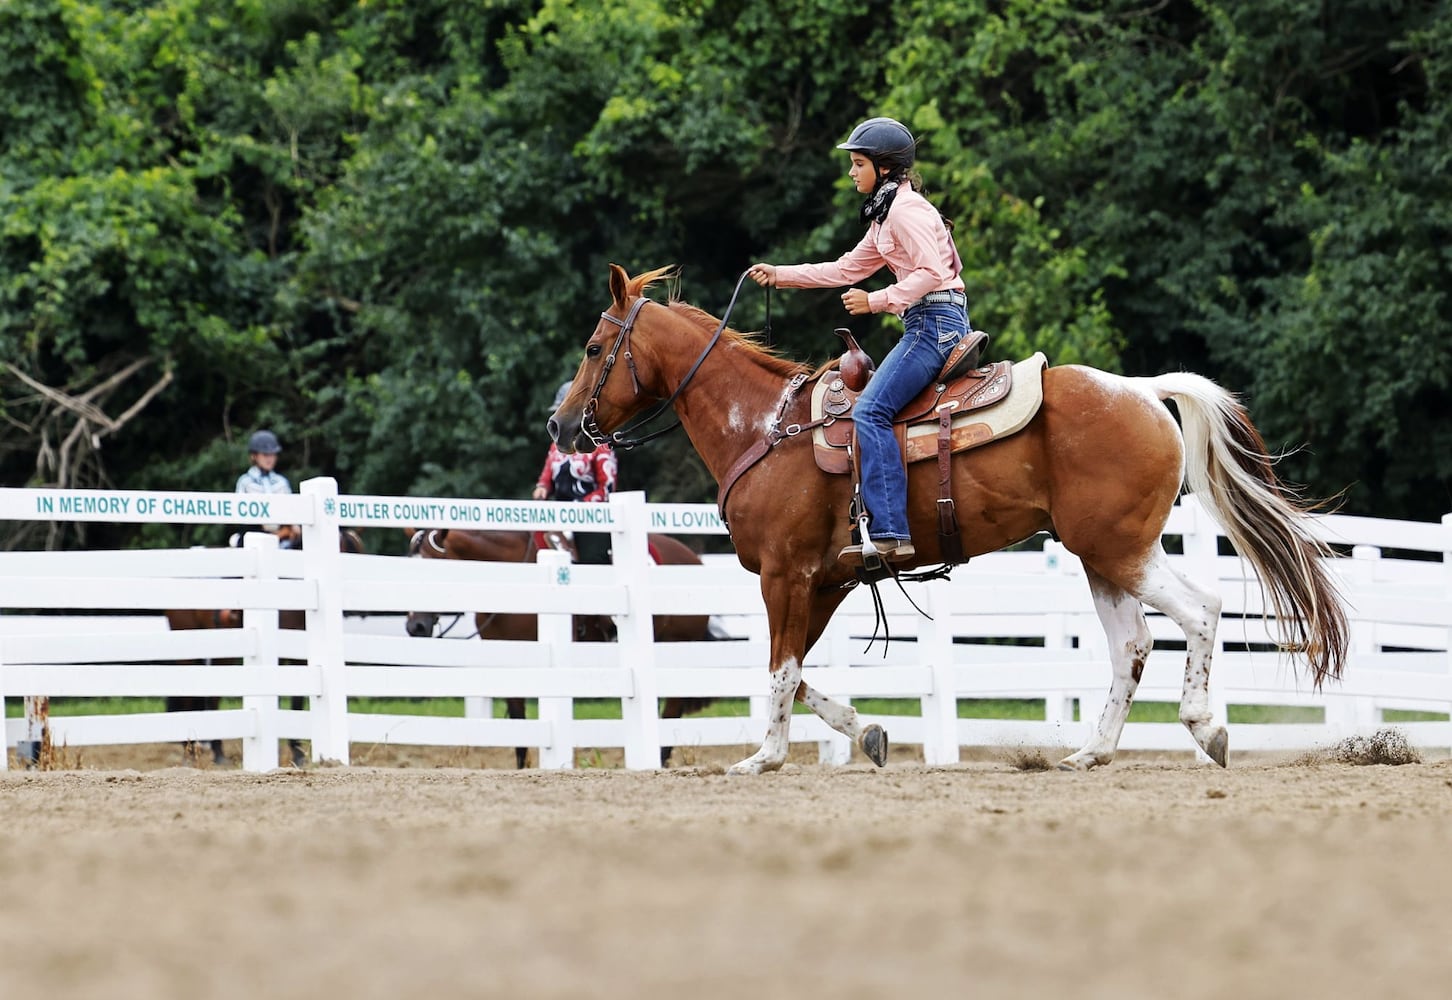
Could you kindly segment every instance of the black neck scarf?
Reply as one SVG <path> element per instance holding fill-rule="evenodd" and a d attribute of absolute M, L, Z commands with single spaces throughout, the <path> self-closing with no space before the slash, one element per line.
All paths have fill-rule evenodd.
<path fill-rule="evenodd" d="M 869 224 L 873 222 L 881 223 L 885 218 L 890 208 L 899 187 L 899 180 L 891 179 L 880 182 L 861 207 L 861 217 L 863 221 Z"/>

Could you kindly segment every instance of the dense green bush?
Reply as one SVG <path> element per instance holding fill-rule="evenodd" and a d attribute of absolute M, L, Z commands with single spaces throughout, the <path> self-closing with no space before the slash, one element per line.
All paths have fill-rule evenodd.
<path fill-rule="evenodd" d="M 1360 513 L 1433 519 L 1450 508 L 1447 406 L 1452 19 L 1446 0 L 1075 2 L 1068 0 L 697 0 L 498 0 L 494 2 L 291 0 L 9 0 L 0 14 L 0 419 L 0 480 L 7 484 L 226 490 L 243 466 L 246 434 L 264 424 L 280 433 L 289 475 L 334 474 L 345 492 L 525 496 L 543 453 L 545 407 L 606 300 L 606 263 L 637 270 L 680 263 L 679 295 L 716 313 L 750 261 L 834 258 L 856 239 L 855 201 L 834 145 L 861 116 L 892 113 L 918 131 L 928 194 L 955 223 L 975 320 L 1003 357 L 1031 352 L 1133 373 L 1193 368 L 1244 394 L 1288 476 Z M 624 456 L 624 482 L 659 499 L 710 499 L 713 486 L 681 437 Z M 785 351 L 804 360 L 825 357 L 843 317 L 834 294 L 798 291 L 776 296 L 772 324 Z M 144 530 L 92 528 L 90 543 L 175 544 L 190 532 L 155 526 Z M 760 326 L 764 299 L 753 288 L 738 307 L 737 326 Z M 891 323 L 855 322 L 879 353 Z"/>

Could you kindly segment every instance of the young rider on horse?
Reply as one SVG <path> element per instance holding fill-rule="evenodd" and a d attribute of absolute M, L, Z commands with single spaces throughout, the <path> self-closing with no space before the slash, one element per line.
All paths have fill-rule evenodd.
<path fill-rule="evenodd" d="M 615 488 L 618 471 L 617 458 L 608 441 L 589 453 L 566 453 L 551 443 L 544 465 L 533 491 L 533 498 L 589 502 L 606 502 Z M 611 561 L 610 535 L 605 532 L 576 532 L 574 536 L 577 560 L 581 563 L 605 564 Z M 556 411 L 570 390 L 573 381 L 566 381 L 558 389 L 550 412 Z"/>
<path fill-rule="evenodd" d="M 248 446 L 250 466 L 237 480 L 235 492 L 242 494 L 290 494 L 294 491 L 287 477 L 276 471 L 278 456 L 282 450 L 277 436 L 271 430 L 261 429 L 251 435 Z M 279 535 L 281 548 L 293 548 L 297 530 L 291 526 L 273 525 L 260 525 L 260 530 Z M 257 528 L 243 528 L 230 536 L 229 543 L 234 547 L 242 545 L 242 536 L 249 530 Z"/>
<path fill-rule="evenodd" d="M 886 265 L 897 282 L 875 292 L 850 287 L 841 298 L 850 315 L 888 312 L 901 316 L 905 334 L 883 360 L 855 404 L 854 416 L 860 454 L 862 499 L 869 516 L 869 537 L 840 551 L 839 560 L 860 566 L 869 545 L 887 562 L 903 562 L 914 556 L 906 510 L 907 481 L 901 452 L 892 429 L 892 418 L 935 377 L 951 351 L 970 331 L 960 257 L 943 217 L 919 192 L 921 180 L 912 170 L 916 141 L 907 128 L 895 119 L 878 117 L 859 124 L 839 147 L 850 154 L 849 174 L 858 192 L 868 196 L 860 211 L 868 230 L 857 246 L 834 262 L 779 266 L 757 262 L 748 273 L 759 285 L 786 287 L 838 287 L 863 280 Z"/>

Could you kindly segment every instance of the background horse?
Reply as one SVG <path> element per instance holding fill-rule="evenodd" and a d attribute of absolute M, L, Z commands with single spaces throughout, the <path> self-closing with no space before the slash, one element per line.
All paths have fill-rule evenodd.
<path fill-rule="evenodd" d="M 1260 576 L 1284 648 L 1304 656 L 1316 685 L 1341 674 L 1347 650 L 1347 616 L 1333 579 L 1320 559 L 1332 553 L 1311 531 L 1309 510 L 1277 477 L 1259 433 L 1236 398 L 1205 378 L 1187 372 L 1131 379 L 1072 364 L 1044 371 L 1042 406 L 1023 430 L 953 458 L 949 482 L 966 555 L 988 553 L 1041 532 L 1052 532 L 1081 559 L 1098 616 L 1107 635 L 1113 674 L 1108 698 L 1090 741 L 1059 766 L 1083 770 L 1112 761 L 1153 641 L 1142 604 L 1168 615 L 1186 634 L 1187 657 L 1179 716 L 1197 744 L 1222 767 L 1227 763 L 1228 735 L 1210 711 L 1208 681 L 1221 602 L 1214 588 L 1188 579 L 1167 560 L 1160 538 L 1184 479 Z M 855 709 L 829 699 L 803 682 L 801 664 L 855 579 L 836 556 L 850 541 L 850 476 L 823 473 L 802 437 L 783 428 L 810 423 L 810 393 L 798 390 L 819 373 L 770 352 L 696 308 L 675 300 L 662 304 L 643 297 L 652 283 L 671 272 L 667 267 L 632 278 L 611 264 L 609 285 L 612 302 L 589 337 L 570 392 L 548 422 L 555 441 L 577 447 L 618 430 L 650 406 L 648 419 L 672 404 L 687 435 L 722 489 L 720 500 L 742 566 L 760 575 L 770 628 L 771 700 L 766 737 L 759 751 L 730 768 L 737 775 L 775 770 L 785 761 L 792 699 L 800 700 L 881 766 L 888 740 L 880 726 L 860 723 Z M 918 556 L 902 569 L 945 561 L 937 541 L 938 469 L 932 461 L 909 465 L 909 521 Z M 1162 402 L 1176 402 L 1183 432 Z M 616 358 L 629 359 L 628 370 L 611 374 Z"/>
<path fill-rule="evenodd" d="M 182 609 L 165 611 L 170 630 L 237 628 L 242 625 L 242 613 L 237 610 Z M 191 711 L 213 711 L 219 708 L 221 699 L 214 697 L 165 697 L 163 706 L 166 712 Z M 340 534 L 340 552 L 357 554 L 365 551 L 361 538 L 354 529 L 343 529 Z M 296 610 L 279 611 L 279 628 L 305 630 L 305 612 Z M 278 532 L 280 541 L 286 543 L 286 547 L 298 549 L 302 548 L 301 533 L 291 526 L 283 526 L 283 530 Z M 299 740 L 289 740 L 290 757 L 295 767 L 304 767 L 308 760 Z M 211 740 L 210 747 L 214 765 L 229 764 L 221 740 Z M 177 662 L 199 664 L 236 664 L 241 661 L 234 659 L 190 660 Z M 305 708 L 305 699 L 300 696 L 292 696 L 289 706 L 296 711 Z M 186 742 L 183 747 L 189 761 L 198 753 L 196 743 Z"/>
<path fill-rule="evenodd" d="M 409 555 L 429 559 L 455 559 L 509 562 L 533 561 L 537 550 L 532 533 L 454 529 L 420 529 L 411 533 Z M 477 635 L 482 639 L 536 641 L 538 633 L 537 615 L 528 614 L 480 613 L 475 618 Z M 655 642 L 705 641 L 715 638 L 708 615 L 658 615 L 652 619 Z M 653 557 L 660 565 L 701 565 L 700 557 L 683 543 L 668 535 L 650 534 L 649 541 Z M 614 641 L 615 635 L 614 621 L 607 616 L 579 615 L 573 617 L 575 641 L 592 642 Z M 711 703 L 711 699 L 665 698 L 659 717 L 667 719 L 679 718 L 686 712 L 699 711 Z M 407 617 L 405 627 L 410 636 L 425 637 L 432 635 L 440 615 L 432 612 L 411 612 Z M 507 718 L 525 719 L 525 699 L 505 698 Z M 526 767 L 527 748 L 516 748 L 517 767 Z M 662 747 L 662 767 L 667 764 L 673 748 Z"/>

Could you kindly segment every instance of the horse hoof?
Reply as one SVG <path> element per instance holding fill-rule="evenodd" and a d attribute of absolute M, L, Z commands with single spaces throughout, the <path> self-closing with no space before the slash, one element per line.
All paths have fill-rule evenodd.
<path fill-rule="evenodd" d="M 1223 768 L 1228 767 L 1228 733 L 1224 727 L 1219 727 L 1212 736 L 1204 748 L 1206 753 L 1211 757 L 1214 762 Z"/>
<path fill-rule="evenodd" d="M 1076 753 L 1060 761 L 1057 766 L 1057 770 L 1075 772 L 1088 772 L 1096 767 L 1109 764 L 1112 760 L 1112 756 L 1103 759 L 1092 754 L 1086 756 L 1081 753 Z"/>
<path fill-rule="evenodd" d="M 888 750 L 888 738 L 886 732 L 880 725 L 871 724 L 863 730 L 861 737 L 861 748 L 873 763 L 879 767 L 885 766 Z"/>

